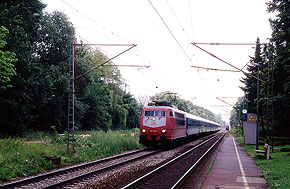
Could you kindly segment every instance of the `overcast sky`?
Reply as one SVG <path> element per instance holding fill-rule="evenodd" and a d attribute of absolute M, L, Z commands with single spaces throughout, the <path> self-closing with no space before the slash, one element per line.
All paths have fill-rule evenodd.
<path fill-rule="evenodd" d="M 65 13 L 76 28 L 76 33 L 78 40 L 82 40 L 86 43 L 111 44 L 137 44 L 137 46 L 113 61 L 116 64 L 122 65 L 126 64 L 133 65 L 150 65 L 149 69 L 141 69 L 129 67 L 119 67 L 122 75 L 128 85 L 127 90 L 136 97 L 147 95 L 151 96 L 156 93 L 168 90 L 179 94 L 181 98 L 188 100 L 193 99 L 192 103 L 206 108 L 216 113 L 222 114 L 225 121 L 228 121 L 231 108 L 215 98 L 218 97 L 241 97 L 243 93 L 239 86 L 243 86 L 239 80 L 244 74 L 233 72 L 203 71 L 190 66 L 197 66 L 233 70 L 235 69 L 216 59 L 192 45 L 191 42 L 208 43 L 255 43 L 258 36 L 264 43 L 271 35 L 269 20 L 270 15 L 266 11 L 265 1 L 254 0 L 170 0 L 65 0 L 43 0 L 47 5 L 46 12 L 57 10 Z M 199 45 L 203 48 L 240 69 L 249 61 L 249 57 L 254 55 L 253 46 L 220 46 Z M 99 47 L 109 57 L 113 57 L 129 47 Z M 235 104 L 236 98 L 223 98 L 230 104 Z"/>

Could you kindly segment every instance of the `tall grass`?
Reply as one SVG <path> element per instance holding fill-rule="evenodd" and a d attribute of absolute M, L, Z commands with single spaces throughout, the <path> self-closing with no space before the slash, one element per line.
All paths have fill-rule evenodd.
<path fill-rule="evenodd" d="M 67 152 L 67 148 L 65 138 L 63 138 L 58 135 L 47 135 L 45 134 L 37 135 L 36 139 L 41 141 L 41 143 L 26 143 L 26 138 L 12 138 L 0 139 L 0 180 L 3 181 L 20 176 L 25 176 L 45 170 L 53 168 L 52 164 L 40 156 L 44 155 L 53 156 L 61 156 L 62 158 L 61 164 L 64 165 L 91 160 L 124 152 L 125 151 L 140 148 L 139 142 L 138 141 L 139 137 L 136 131 L 132 130 L 128 131 L 119 130 L 121 131 L 110 131 L 106 132 L 102 131 L 95 131 L 87 132 L 87 136 L 76 134 L 76 155 L 73 155 Z M 28 140 L 32 139 L 31 134 Z"/>
<path fill-rule="evenodd" d="M 30 174 L 42 171 L 42 170 L 52 168 L 52 164 L 44 160 L 44 159 L 40 157 L 46 153 L 47 147 L 44 148 L 39 146 L 36 144 L 26 144 L 23 139 L 15 139 L 10 138 L 6 139 L 0 139 L 0 180 L 5 180 L 19 176 L 26 176 Z"/>
<path fill-rule="evenodd" d="M 75 157 L 81 161 L 85 161 L 93 159 L 112 155 L 124 152 L 125 151 L 140 148 L 139 141 L 138 143 L 139 137 L 139 135 L 134 134 L 133 130 L 126 131 L 128 130 L 123 130 L 113 131 L 109 130 L 108 132 L 100 131 L 92 131 L 87 138 L 81 138 L 80 134 L 77 140 L 77 144 L 76 148 L 78 153 L 78 157 Z"/>

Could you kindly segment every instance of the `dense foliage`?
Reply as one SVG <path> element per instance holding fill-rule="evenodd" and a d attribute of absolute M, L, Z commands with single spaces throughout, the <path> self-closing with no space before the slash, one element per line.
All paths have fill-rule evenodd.
<path fill-rule="evenodd" d="M 157 94 L 151 97 L 151 100 L 154 101 L 166 101 L 175 106 L 179 109 L 197 116 L 216 122 L 222 124 L 220 125 L 225 125 L 225 123 L 222 119 L 221 115 L 217 115 L 210 111 L 202 107 L 195 105 L 194 105 L 189 101 L 187 101 L 177 96 L 173 93 L 169 91 L 165 91 Z"/>
<path fill-rule="evenodd" d="M 245 75 L 242 81 L 245 85 L 243 89 L 246 94 L 244 100 L 236 103 L 237 109 L 241 109 L 244 103 L 248 104 L 248 112 L 257 113 L 257 94 L 259 94 L 259 119 L 261 135 L 262 136 L 268 131 L 272 132 L 272 127 L 275 135 L 284 136 L 289 136 L 290 108 L 290 34 L 290 2 L 287 0 L 273 0 L 267 3 L 269 12 L 273 12 L 277 13 L 276 18 L 270 20 L 272 28 L 272 36 L 269 43 L 261 44 L 260 43 L 258 38 L 254 57 L 252 57 L 250 61 L 259 64 L 259 78 L 266 82 L 260 82 L 259 87 L 260 87 L 257 93 L 257 80 L 249 75 Z M 258 66 L 248 65 L 247 72 L 255 76 L 258 76 Z M 273 70 L 273 95 L 271 95 L 272 88 L 271 86 L 272 76 L 270 70 Z M 231 121 L 234 122 L 236 111 L 235 109 L 232 113 Z M 274 115 L 274 122 L 271 121 L 271 115 Z M 268 125 L 267 120 L 270 116 L 270 121 Z M 267 103 L 269 108 L 267 114 Z M 272 104 L 274 108 L 272 112 Z"/>
<path fill-rule="evenodd" d="M 40 0 L 25 1 L 23 0 L 5 0 L 0 2 L 0 24 L 1 28 L 0 33 L 1 55 L 0 59 L 1 63 L 0 114 L 0 135 L 20 134 L 26 132 L 44 130 L 50 130 L 52 125 L 59 131 L 63 131 L 67 128 L 68 85 L 69 77 L 68 72 L 69 64 L 72 60 L 71 54 L 72 44 L 74 33 L 72 24 L 64 14 L 59 12 L 47 13 L 42 12 L 45 6 Z M 136 101 L 132 95 L 122 90 L 123 82 L 118 69 L 109 62 L 110 66 L 104 66 L 82 77 L 77 81 L 76 110 L 75 112 L 77 127 L 88 130 L 95 129 L 102 129 L 104 130 L 122 128 L 131 128 L 136 127 L 136 122 L 139 118 L 140 108 Z M 96 49 L 91 48 L 88 46 L 82 45 L 77 47 L 76 55 L 77 69 L 77 74 L 79 75 L 108 60 L 106 56 Z"/>
<path fill-rule="evenodd" d="M 4 51 L 0 50 L 0 87 L 3 91 L 4 90 L 8 87 L 10 87 L 12 86 L 8 84 L 10 81 L 11 79 L 9 78 L 17 74 L 16 73 L 14 69 L 14 64 L 13 66 L 12 62 L 16 62 L 17 60 L 14 53 L 8 52 L 7 51 L 3 52 Z M 4 47 L 7 44 L 3 39 L 9 32 L 4 26 L 0 27 L 0 49 Z"/>

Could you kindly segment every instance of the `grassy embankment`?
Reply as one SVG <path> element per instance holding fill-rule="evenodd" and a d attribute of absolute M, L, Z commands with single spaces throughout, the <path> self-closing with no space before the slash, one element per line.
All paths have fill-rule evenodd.
<path fill-rule="evenodd" d="M 87 161 L 103 157 L 121 153 L 125 151 L 140 148 L 139 141 L 138 143 L 139 136 L 137 130 L 123 131 L 110 131 L 106 132 L 100 131 L 95 131 L 83 133 L 76 133 L 76 155 L 67 153 L 67 146 L 65 140 L 56 133 L 54 135 L 50 135 L 42 133 L 37 133 L 32 136 L 24 138 L 12 138 L 0 139 L 0 181 L 3 181 L 20 176 L 25 176 L 45 170 L 53 168 L 52 163 L 45 160 L 40 156 L 46 155 L 49 156 L 61 156 L 61 165 L 66 165 L 74 163 Z M 36 141 L 32 143 L 26 141 Z"/>
<path fill-rule="evenodd" d="M 270 152 L 271 159 L 267 160 L 262 154 L 255 153 L 256 145 L 244 145 L 244 138 L 238 133 L 233 130 L 231 132 L 234 134 L 238 142 L 243 145 L 245 152 L 253 158 L 255 162 L 260 168 L 262 172 L 263 176 L 267 181 L 267 183 L 271 189 L 281 188 L 282 189 L 290 188 L 290 139 L 288 138 L 275 137 L 274 142 L 274 152 Z M 262 150 L 265 143 L 262 139 L 259 143 L 259 149 Z"/>

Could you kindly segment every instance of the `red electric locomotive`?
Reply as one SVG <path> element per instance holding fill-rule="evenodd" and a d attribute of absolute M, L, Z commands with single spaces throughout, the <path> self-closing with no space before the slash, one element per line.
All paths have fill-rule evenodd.
<path fill-rule="evenodd" d="M 174 142 L 184 140 L 189 137 L 195 135 L 208 132 L 215 132 L 221 129 L 219 124 L 213 122 L 187 113 L 177 109 L 176 107 L 171 106 L 165 102 L 154 102 L 152 106 L 144 107 L 142 113 L 140 121 L 140 142 L 146 146 L 152 146 L 161 144 L 165 144 Z"/>

